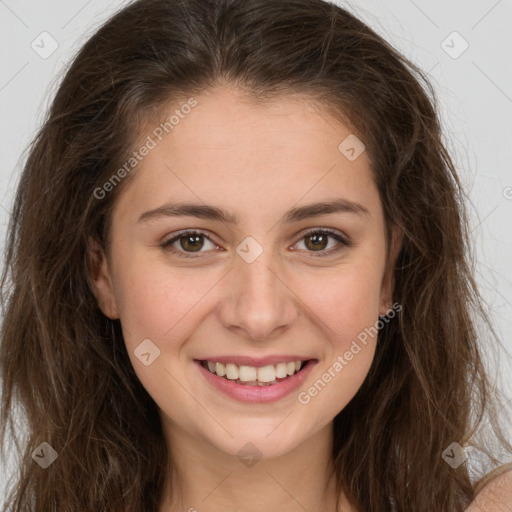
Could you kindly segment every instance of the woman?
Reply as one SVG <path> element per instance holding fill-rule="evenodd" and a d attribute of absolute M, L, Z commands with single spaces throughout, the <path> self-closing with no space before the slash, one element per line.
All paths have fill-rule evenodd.
<path fill-rule="evenodd" d="M 458 176 L 443 145 L 432 92 L 422 73 L 366 26 L 343 9 L 319 0 L 139 0 L 120 11 L 85 44 L 65 76 L 27 161 L 16 196 L 3 279 L 5 314 L 2 336 L 3 436 L 16 398 L 25 408 L 28 426 L 21 473 L 5 510 L 153 511 L 157 512 L 237 510 L 444 511 L 478 510 L 475 495 L 485 481 L 470 475 L 467 448 L 480 448 L 478 434 L 489 417 L 493 438 L 511 454 L 491 405 L 500 401 L 492 393 L 482 364 L 474 314 L 485 314 L 469 266 L 467 225 Z M 501 473 L 482 490 L 495 496 L 510 474 L 501 460 L 487 453 Z M 511 505 L 512 497 L 502 493 L 493 510 Z"/>

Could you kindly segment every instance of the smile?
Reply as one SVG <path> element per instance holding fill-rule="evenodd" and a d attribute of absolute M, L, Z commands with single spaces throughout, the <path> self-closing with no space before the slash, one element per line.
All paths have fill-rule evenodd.
<path fill-rule="evenodd" d="M 269 358 L 254 359 L 247 357 L 221 357 L 208 359 L 194 359 L 195 365 L 210 388 L 235 400 L 254 404 L 274 402 L 290 396 L 297 392 L 309 376 L 318 362 L 317 359 L 300 360 L 297 356 L 290 361 L 288 357 L 273 357 Z"/>
<path fill-rule="evenodd" d="M 302 361 L 280 362 L 276 364 L 261 366 L 261 367 L 241 365 L 202 360 L 200 363 L 203 367 L 218 376 L 238 384 L 253 386 L 269 386 L 285 380 L 297 373 L 304 367 L 307 361 Z"/>

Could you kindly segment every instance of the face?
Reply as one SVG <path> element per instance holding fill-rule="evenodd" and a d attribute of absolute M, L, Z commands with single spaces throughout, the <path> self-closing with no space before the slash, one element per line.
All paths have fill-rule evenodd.
<path fill-rule="evenodd" d="M 161 140 L 155 135 L 159 120 L 142 132 L 141 141 L 149 135 L 156 143 L 139 162 L 134 177 L 120 195 L 113 211 L 109 262 L 103 261 L 94 272 L 95 293 L 105 315 L 121 320 L 127 351 L 139 379 L 158 406 L 167 432 L 177 439 L 181 432 L 233 456 L 250 441 L 264 457 L 276 457 L 294 449 L 327 427 L 357 392 L 369 370 L 375 352 L 376 336 L 367 334 L 391 303 L 392 278 L 386 270 L 385 224 L 379 195 L 372 177 L 368 156 L 352 141 L 350 127 L 339 124 L 304 96 L 285 96 L 263 105 L 251 102 L 235 89 L 226 86 L 195 97 L 197 103 Z M 170 108 L 170 114 L 181 107 L 179 103 Z M 392 245 L 392 258 L 398 250 Z"/>

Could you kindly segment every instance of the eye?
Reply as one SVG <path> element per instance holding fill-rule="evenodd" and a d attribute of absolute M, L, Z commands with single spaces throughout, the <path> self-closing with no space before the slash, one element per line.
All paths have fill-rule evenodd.
<path fill-rule="evenodd" d="M 303 242 L 307 252 L 319 253 L 314 255 L 314 257 L 320 257 L 329 256 L 337 253 L 346 247 L 350 246 L 351 242 L 337 232 L 329 229 L 324 228 L 320 229 L 310 230 L 302 236 L 299 242 Z M 327 250 L 325 250 L 329 243 L 329 239 L 333 239 L 338 242 L 334 247 Z"/>
<path fill-rule="evenodd" d="M 181 257 L 192 258 L 196 258 L 190 253 L 200 253 L 205 244 L 204 240 L 206 240 L 215 247 L 217 247 L 205 233 L 198 231 L 185 231 L 166 241 L 161 244 L 161 247 Z M 179 243 L 179 248 L 174 246 Z"/>
<path fill-rule="evenodd" d="M 332 255 L 351 245 L 351 242 L 337 232 L 326 228 L 307 231 L 302 237 L 299 242 L 304 242 L 306 252 L 317 253 L 313 257 L 320 257 Z M 161 244 L 162 248 L 180 257 L 189 258 L 197 258 L 201 252 L 209 252 L 201 250 L 205 247 L 205 240 L 209 242 L 214 249 L 219 247 L 213 243 L 210 237 L 201 231 L 189 230 L 180 233 Z M 325 250 L 329 245 L 329 239 L 333 239 L 339 243 L 332 248 Z M 198 256 L 192 255 L 198 252 Z"/>

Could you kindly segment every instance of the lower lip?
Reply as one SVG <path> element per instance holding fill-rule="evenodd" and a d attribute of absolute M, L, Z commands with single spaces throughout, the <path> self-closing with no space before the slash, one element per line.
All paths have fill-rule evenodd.
<path fill-rule="evenodd" d="M 317 361 L 311 360 L 298 372 L 282 381 L 266 386 L 255 386 L 239 384 L 212 373 L 201 365 L 200 361 L 194 360 L 201 372 L 212 386 L 234 399 L 245 402 L 252 403 L 267 403 L 277 401 L 297 390 L 301 386 L 312 370 Z"/>

